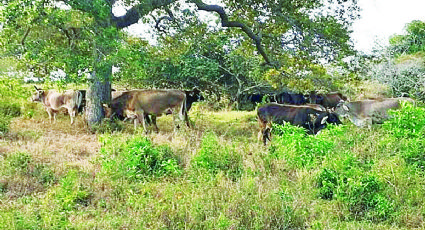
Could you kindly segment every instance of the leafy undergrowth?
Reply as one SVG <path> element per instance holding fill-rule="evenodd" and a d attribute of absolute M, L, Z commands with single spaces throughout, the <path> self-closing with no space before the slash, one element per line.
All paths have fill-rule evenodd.
<path fill-rule="evenodd" d="M 425 206 L 424 145 L 425 108 L 404 105 L 402 109 L 392 113 L 393 118 L 381 125 L 374 126 L 370 129 L 360 129 L 348 123 L 340 126 L 330 126 L 316 136 L 306 135 L 304 130 L 290 125 L 275 126 L 271 143 L 266 147 L 256 139 L 258 130 L 254 112 L 221 111 L 215 112 L 195 110 L 189 114 L 195 127 L 174 132 L 170 115 L 158 118 L 159 133 L 150 132 L 146 136 L 140 126 L 135 130 L 130 123 L 118 123 L 120 129 L 110 128 L 106 123 L 101 135 L 88 132 L 80 116 L 72 127 L 66 114 L 59 116 L 57 123 L 51 125 L 40 107 L 32 107 L 34 116 L 30 117 L 22 115 L 11 122 L 8 134 L 0 140 L 0 226 L 7 229 L 233 229 L 424 229 Z"/>

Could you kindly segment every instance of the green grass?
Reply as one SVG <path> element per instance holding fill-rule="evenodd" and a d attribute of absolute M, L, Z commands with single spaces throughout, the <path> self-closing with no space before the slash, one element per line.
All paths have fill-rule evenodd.
<path fill-rule="evenodd" d="M 86 129 L 82 117 L 77 117 L 75 126 L 69 125 L 69 116 L 59 115 L 56 124 L 50 124 L 42 107 L 29 105 L 35 115 L 28 117 L 25 108 L 20 116 L 11 120 L 8 134 L 0 140 L 0 227 L 7 229 L 374 229 L 424 229 L 425 199 L 424 149 L 425 123 L 419 119 L 425 116 L 424 108 L 404 105 L 402 110 L 393 113 L 394 118 L 381 125 L 374 126 L 370 129 L 361 129 L 349 123 L 339 126 L 331 126 L 316 136 L 305 135 L 304 130 L 291 126 L 276 126 L 271 143 L 265 147 L 257 138 L 258 126 L 254 112 L 223 111 L 213 112 L 195 108 L 189 115 L 194 125 L 192 129 L 184 128 L 174 133 L 171 116 L 158 117 L 159 134 L 151 132 L 146 136 L 140 126 L 134 131 L 132 124 L 120 123 L 118 129 L 106 127 L 103 134 L 93 134 Z"/>

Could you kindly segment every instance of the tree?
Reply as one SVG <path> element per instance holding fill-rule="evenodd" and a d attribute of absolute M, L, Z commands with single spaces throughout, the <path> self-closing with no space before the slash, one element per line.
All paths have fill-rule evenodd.
<path fill-rule="evenodd" d="M 285 0 L 271 1 L 249 0 L 223 0 L 220 5 L 209 5 L 200 0 L 188 0 L 184 1 L 164 0 L 124 1 L 126 5 L 131 6 L 123 16 L 116 16 L 111 12 L 117 0 L 63 0 L 64 6 L 53 0 L 11 0 L 2 2 L 1 17 L 4 22 L 3 35 L 15 33 L 16 41 L 6 38 L 1 44 L 8 47 L 9 53 L 18 57 L 27 57 L 36 63 L 30 62 L 30 67 L 38 65 L 50 65 L 50 58 L 60 53 L 59 57 L 67 57 L 63 63 L 65 69 L 88 68 L 92 74 L 89 80 L 87 117 L 89 124 L 95 124 L 102 118 L 101 103 L 108 102 L 112 67 L 117 46 L 120 45 L 118 31 L 142 20 L 147 21 L 149 16 L 155 17 L 155 24 L 159 31 L 162 23 L 168 21 L 174 26 L 169 28 L 185 28 L 184 12 L 198 11 L 217 13 L 223 28 L 239 28 L 230 30 L 229 34 L 245 47 L 250 55 L 260 54 L 265 64 L 281 70 L 281 76 L 285 77 L 285 69 L 280 69 L 286 60 L 299 60 L 302 66 L 309 66 L 304 62 L 317 63 L 321 60 L 331 61 L 340 58 L 350 51 L 349 38 L 349 27 L 352 21 L 358 17 L 357 0 L 303 0 L 289 1 Z M 47 36 L 51 39 L 57 37 L 54 43 L 44 41 L 43 36 Z M 42 60 L 38 58 L 41 53 L 47 57 Z M 26 42 L 30 37 L 32 42 Z M 183 14 L 177 14 L 182 10 Z M 43 33 L 53 30 L 51 33 Z M 58 58 L 60 64 L 62 59 Z"/>
<path fill-rule="evenodd" d="M 415 20 L 405 25 L 406 34 L 402 35 L 395 35 L 390 38 L 389 43 L 390 43 L 389 50 L 396 56 L 407 54 L 413 54 L 421 51 L 424 52 L 425 50 L 425 22 L 417 20 Z"/>

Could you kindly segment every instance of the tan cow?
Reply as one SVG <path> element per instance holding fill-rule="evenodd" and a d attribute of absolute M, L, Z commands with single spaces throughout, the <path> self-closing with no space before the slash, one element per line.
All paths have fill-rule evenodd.
<path fill-rule="evenodd" d="M 61 93 L 55 90 L 45 90 L 39 89 L 35 86 L 36 90 L 32 97 L 32 101 L 37 102 L 41 102 L 45 108 L 49 116 L 50 123 L 52 120 L 52 114 L 55 123 L 56 119 L 56 115 L 62 107 L 67 109 L 71 119 L 71 125 L 74 121 L 73 119 L 76 115 L 78 111 L 79 106 L 81 105 L 82 99 L 82 93 L 78 91 L 70 90 L 64 91 L 66 92 Z"/>
<path fill-rule="evenodd" d="M 399 98 L 386 98 L 375 100 L 364 100 L 349 102 L 342 103 L 338 105 L 335 111 L 338 115 L 342 117 L 347 117 L 354 124 L 359 127 L 366 127 L 370 128 L 372 124 L 381 123 L 385 120 L 389 118 L 387 111 L 390 109 L 396 109 L 400 107 L 400 101 L 406 101 L 414 103 L 414 99 L 403 97 Z"/>
<path fill-rule="evenodd" d="M 174 122 L 176 125 L 176 115 L 180 120 L 184 120 L 189 127 L 189 123 L 186 108 L 186 97 L 185 93 L 179 90 L 132 90 L 122 92 L 117 96 L 112 99 L 111 106 L 104 105 L 105 111 L 105 117 L 110 118 L 114 116 L 119 118 L 134 119 L 134 127 L 136 128 L 138 122 L 142 123 L 145 131 L 146 131 L 145 119 L 145 115 L 149 114 L 150 115 L 159 116 L 164 113 L 172 113 Z M 155 130 L 158 131 L 156 123 L 154 122 Z"/>

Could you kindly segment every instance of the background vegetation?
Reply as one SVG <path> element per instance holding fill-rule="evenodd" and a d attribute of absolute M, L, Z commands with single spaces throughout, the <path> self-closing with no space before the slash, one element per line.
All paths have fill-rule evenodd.
<path fill-rule="evenodd" d="M 152 21 L 158 32 L 156 44 L 128 35 L 110 14 L 114 1 L 64 1 L 69 8 L 61 7 L 50 1 L 8 1 L 0 3 L 0 95 L 0 227 L 7 229 L 265 229 L 423 229 L 425 216 L 424 193 L 425 139 L 424 78 L 424 22 L 414 21 L 406 25 L 406 34 L 392 36 L 389 46 L 367 55 L 354 51 L 349 40 L 349 25 L 359 16 L 356 1 L 326 1 L 337 6 L 330 11 L 321 11 L 324 2 L 314 1 L 224 1 L 231 19 L 241 21 L 261 37 L 267 56 L 259 55 L 252 39 L 244 31 L 211 27 L 211 21 L 201 21 L 195 9 L 173 1 L 143 1 L 142 7 L 126 2 L 143 21 Z M 146 134 L 129 123 L 118 121 L 104 121 L 88 128 L 84 116 L 79 116 L 72 127 L 66 114 L 60 114 L 55 124 L 50 124 L 41 105 L 28 101 L 34 86 L 24 80 L 35 75 L 39 87 L 63 89 L 90 89 L 97 80 L 112 84 L 116 89 L 157 88 L 201 89 L 206 101 L 196 103 L 188 114 L 195 127 L 174 132 L 170 115 L 158 118 L 159 132 Z M 289 125 L 274 127 L 273 139 L 267 147 L 257 140 L 258 127 L 255 111 L 236 111 L 244 94 L 279 92 L 283 90 L 305 93 L 314 90 L 318 92 L 340 91 L 352 100 L 409 95 L 417 100 L 416 107 L 405 103 L 399 111 L 393 111 L 391 119 L 370 129 L 360 129 L 346 121 L 341 126 L 331 126 L 314 136 L 307 136 L 304 130 Z M 52 74 L 60 70 L 64 71 L 64 76 Z M 164 15 L 173 20 L 159 21 Z M 201 1 L 192 1 L 199 9 Z"/>

